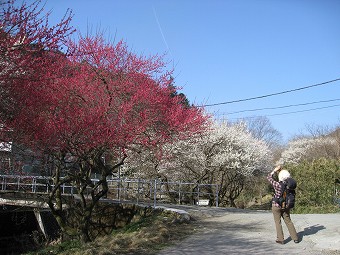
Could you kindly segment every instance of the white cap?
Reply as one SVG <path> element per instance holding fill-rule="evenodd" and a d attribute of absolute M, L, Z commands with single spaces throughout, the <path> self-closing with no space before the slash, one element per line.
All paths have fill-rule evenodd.
<path fill-rule="evenodd" d="M 286 170 L 284 169 L 280 171 L 278 175 L 279 181 L 284 181 L 289 178 L 290 178 L 290 173 Z"/>

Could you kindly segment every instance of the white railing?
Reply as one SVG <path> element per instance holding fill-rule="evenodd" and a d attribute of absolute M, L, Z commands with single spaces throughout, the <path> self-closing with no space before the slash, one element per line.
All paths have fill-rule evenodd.
<path fill-rule="evenodd" d="M 188 204 L 218 206 L 218 184 L 203 184 L 184 182 L 165 182 L 158 180 L 130 179 L 114 178 L 108 178 L 107 180 L 109 188 L 109 191 L 106 198 L 120 202 L 129 201 L 137 203 L 144 202 L 153 203 L 155 207 L 157 204 L 168 203 Z M 38 176 L 6 175 L 0 175 L 1 191 L 31 192 L 32 193 L 49 193 L 54 186 L 52 177 Z M 77 189 L 74 185 L 65 183 L 61 187 L 62 194 L 67 195 L 77 195 Z M 94 183 L 98 183 L 100 179 L 94 178 L 90 180 Z M 90 187 L 87 191 L 90 192 Z"/>

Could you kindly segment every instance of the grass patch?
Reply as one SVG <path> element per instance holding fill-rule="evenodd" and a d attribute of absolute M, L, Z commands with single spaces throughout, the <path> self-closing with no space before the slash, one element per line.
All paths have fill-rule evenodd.
<path fill-rule="evenodd" d="M 335 213 L 339 213 L 340 211 L 340 207 L 335 205 L 325 205 L 323 206 L 297 206 L 293 209 L 292 213 L 299 214 L 320 214 Z"/>
<path fill-rule="evenodd" d="M 49 246 L 37 251 L 26 253 L 28 255 L 40 255 L 53 254 L 51 255 L 58 254 L 64 254 L 64 252 L 68 252 L 74 250 L 80 250 L 82 247 L 81 243 L 78 241 L 74 241 L 66 241 L 59 244 Z"/>
<path fill-rule="evenodd" d="M 82 244 L 78 241 L 66 242 L 47 247 L 39 251 L 35 251 L 34 253 L 29 253 L 26 255 L 40 255 L 44 254 L 57 255 L 105 255 L 128 254 L 146 254 L 150 255 L 155 254 L 162 249 L 183 239 L 194 232 L 194 224 L 190 223 L 182 223 L 177 220 L 177 215 L 174 213 L 163 211 L 158 211 L 146 217 L 141 217 L 138 221 L 131 223 L 120 229 L 115 230 L 109 235 L 97 238 L 95 241 L 86 244 Z"/>

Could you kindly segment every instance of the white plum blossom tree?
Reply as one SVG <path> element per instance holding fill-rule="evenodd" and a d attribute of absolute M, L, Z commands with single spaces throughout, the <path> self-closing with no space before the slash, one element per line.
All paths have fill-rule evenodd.
<path fill-rule="evenodd" d="M 298 164 L 307 154 L 310 149 L 314 147 L 315 141 L 313 138 L 301 138 L 289 142 L 287 148 L 283 151 L 280 159 L 278 163 L 282 165 L 285 164 Z"/>
<path fill-rule="evenodd" d="M 250 134 L 242 123 L 232 124 L 215 122 L 207 133 L 200 137 L 185 141 L 180 141 L 173 145 L 172 153 L 180 163 L 180 165 L 188 170 L 193 174 L 200 177 L 195 179 L 199 181 L 203 181 L 208 172 L 213 172 L 217 169 L 225 169 L 234 170 L 245 177 L 253 174 L 255 170 L 266 170 L 268 159 L 270 159 L 270 152 L 265 142 L 255 138 Z"/>
<path fill-rule="evenodd" d="M 311 160 L 319 158 L 335 158 L 339 157 L 339 144 L 336 138 L 332 136 L 322 136 L 318 137 L 305 137 L 293 140 L 289 142 L 287 147 L 282 153 L 281 158 L 278 163 L 283 164 L 298 164 L 305 160 Z"/>
<path fill-rule="evenodd" d="M 247 178 L 253 176 L 256 171 L 267 171 L 271 161 L 271 153 L 266 143 L 258 139 L 254 138 L 243 123 L 230 124 L 225 122 L 221 123 L 215 122 L 207 134 L 199 138 L 189 141 L 182 141 L 175 146 L 174 154 L 178 162 L 180 162 L 180 167 L 183 175 L 186 174 L 187 178 L 191 178 L 200 183 L 215 183 L 219 185 L 219 201 L 224 204 L 235 206 L 235 200 L 243 189 L 246 182 Z"/>

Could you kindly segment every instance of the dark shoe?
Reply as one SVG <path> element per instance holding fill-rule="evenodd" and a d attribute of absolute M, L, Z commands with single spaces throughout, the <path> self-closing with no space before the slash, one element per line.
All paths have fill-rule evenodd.
<path fill-rule="evenodd" d="M 276 240 L 276 243 L 281 244 L 283 245 L 284 243 L 284 241 L 282 241 Z"/>
<path fill-rule="evenodd" d="M 294 240 L 294 244 L 295 242 L 296 244 L 300 242 L 299 240 Z"/>

